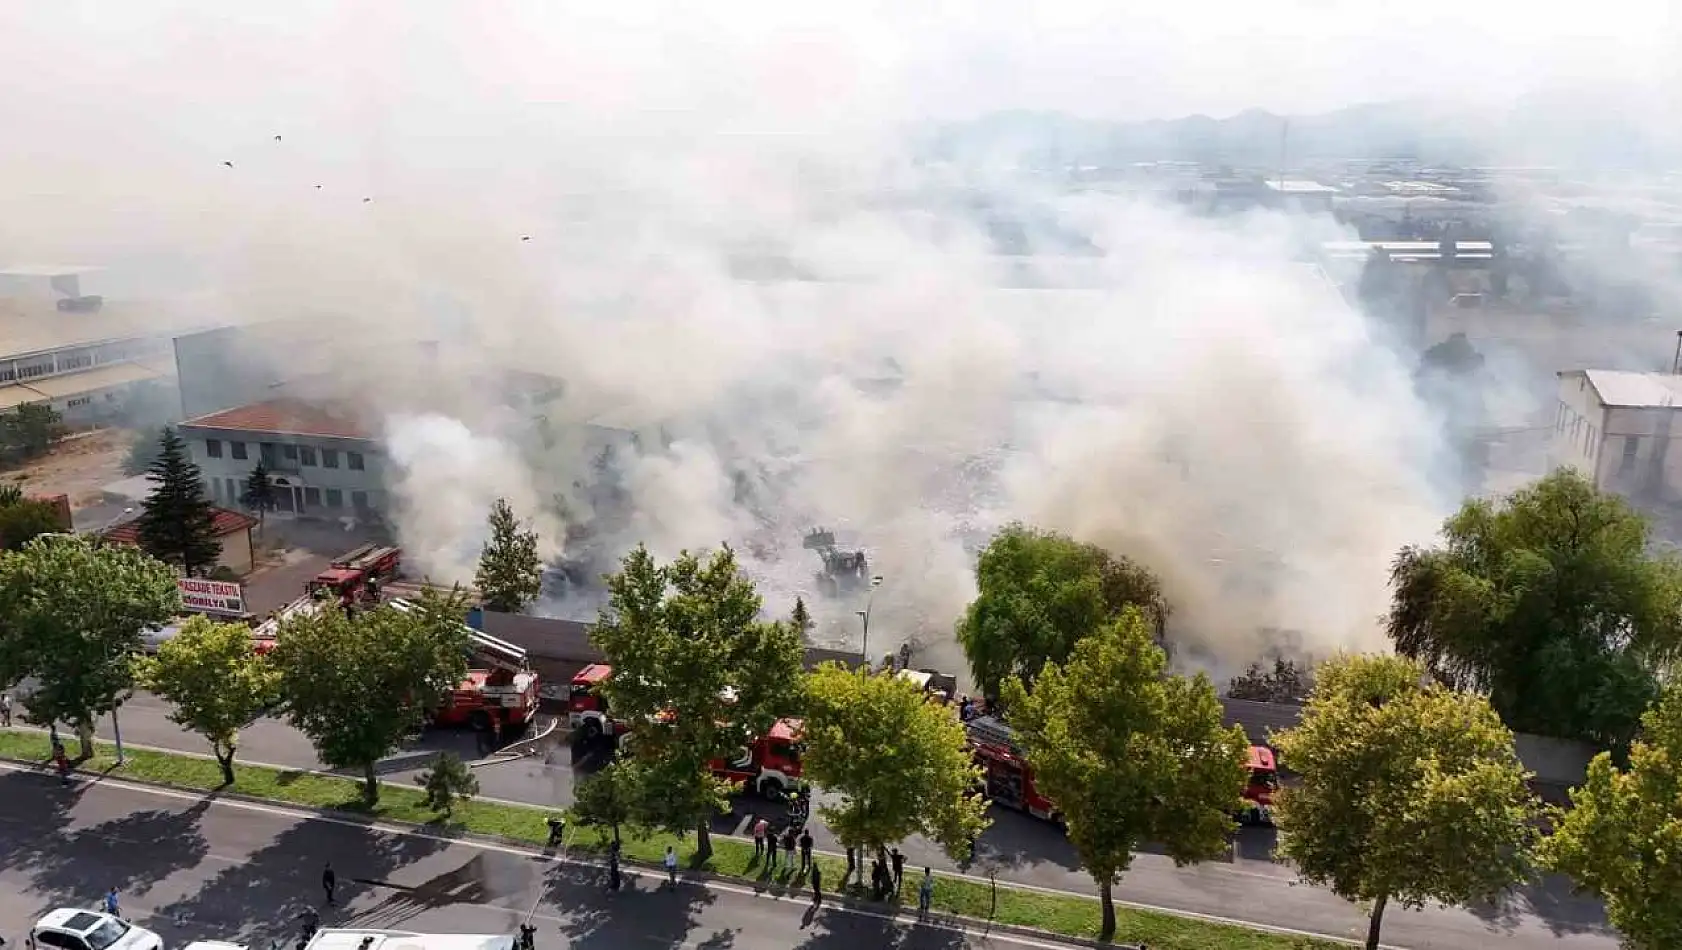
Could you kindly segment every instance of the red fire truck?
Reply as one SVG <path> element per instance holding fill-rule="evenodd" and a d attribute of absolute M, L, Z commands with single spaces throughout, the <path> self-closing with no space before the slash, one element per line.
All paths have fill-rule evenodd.
<path fill-rule="evenodd" d="M 539 676 L 530 669 L 528 654 L 523 648 L 462 624 L 468 633 L 471 666 L 466 679 L 450 693 L 444 705 L 430 713 L 429 722 L 436 726 L 469 726 L 477 730 L 490 730 L 495 720 L 503 731 L 516 732 L 528 725 L 536 714 L 540 700 Z M 420 609 L 413 602 L 399 598 L 388 601 L 386 606 L 405 612 Z"/>
<path fill-rule="evenodd" d="M 742 783 L 745 789 L 768 798 L 780 799 L 799 786 L 803 773 L 803 721 L 798 719 L 781 719 L 776 722 L 768 733 L 755 739 L 732 760 L 714 760 L 709 766 L 716 777 Z"/>
<path fill-rule="evenodd" d="M 328 594 L 343 603 L 364 600 L 378 600 L 378 589 L 381 584 L 396 577 L 401 569 L 401 549 L 397 547 L 365 544 L 337 558 L 306 585 L 306 591 L 312 595 Z"/>
<path fill-rule="evenodd" d="M 983 781 L 986 797 L 996 804 L 1026 812 L 1036 817 L 1056 822 L 1062 819 L 1054 804 L 1036 786 L 1032 769 L 1014 738 L 1010 727 L 995 717 L 981 716 L 966 723 L 972 754 L 983 772 Z M 1271 805 L 1278 783 L 1275 755 L 1270 748 L 1252 745 L 1249 749 L 1249 776 L 1243 794 L 1245 805 L 1236 816 L 1241 823 L 1271 825 Z"/>
<path fill-rule="evenodd" d="M 629 731 L 629 725 L 613 718 L 608 713 L 606 699 L 600 688 L 611 674 L 611 667 L 605 664 L 590 664 L 575 674 L 571 681 L 566 701 L 569 729 L 584 742 L 591 743 L 604 739 L 616 741 Z"/>

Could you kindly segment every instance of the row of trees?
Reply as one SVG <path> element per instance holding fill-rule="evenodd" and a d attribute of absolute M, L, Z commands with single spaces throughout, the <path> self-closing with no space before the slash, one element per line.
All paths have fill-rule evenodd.
<path fill-rule="evenodd" d="M 102 546 L 87 538 L 54 535 L 37 538 L 20 550 L 0 554 L 0 684 L 33 678 L 35 687 L 23 698 L 23 718 L 38 725 L 67 724 L 82 738 L 81 755 L 91 756 L 94 723 L 117 708 L 137 686 L 153 690 L 173 703 L 172 720 L 205 738 L 231 783 L 239 730 L 265 711 L 280 709 L 314 744 L 322 762 L 363 772 L 368 801 L 379 797 L 374 765 L 422 727 L 426 718 L 466 676 L 469 645 L 461 617 L 467 607 L 461 594 L 423 593 L 412 612 L 383 607 L 351 616 L 334 609 L 288 619 L 275 649 L 264 657 L 256 653 L 248 626 L 193 617 L 151 657 L 142 656 L 143 631 L 160 627 L 181 611 L 175 573 L 169 566 L 134 548 Z"/>
<path fill-rule="evenodd" d="M 1682 688 L 1666 677 L 1678 656 L 1682 573 L 1672 555 L 1653 552 L 1643 518 L 1566 470 L 1496 503 L 1472 501 L 1446 523 L 1440 548 L 1403 550 L 1395 565 L 1395 604 L 1387 622 L 1400 656 L 1337 657 L 1311 672 L 1281 659 L 1269 670 L 1257 664 L 1233 682 L 1233 694 L 1268 701 L 1307 701 L 1301 725 L 1271 738 L 1300 781 L 1277 798 L 1282 852 L 1307 879 L 1370 906 L 1372 947 L 1388 904 L 1463 903 L 1492 899 L 1541 868 L 1560 870 L 1604 900 L 1631 947 L 1682 946 L 1682 871 L 1669 856 L 1682 829 Z M 1016 525 L 1002 534 L 980 559 L 978 597 L 957 627 L 977 682 L 1021 732 L 1042 786 L 1068 816 L 1071 839 L 1104 893 L 1126 868 L 1133 841 L 1158 839 L 1177 860 L 1195 860 L 1216 845 L 1219 819 L 1197 834 L 1194 802 L 1216 802 L 1224 793 L 1223 756 L 1150 759 L 1151 736 L 1205 735 L 1205 749 L 1220 745 L 1219 712 L 1208 684 L 1164 676 L 1154 643 L 1168 610 L 1147 571 L 1121 557 L 1052 533 Z M 1612 750 L 1596 759 L 1569 812 L 1546 813 L 1528 792 L 1513 740 L 1513 728 L 1593 740 Z M 1151 709 L 1188 710 L 1191 725 L 1152 718 Z M 1126 812 L 1129 801 L 1152 803 L 1141 817 Z M 1168 742 L 1183 751 L 1198 747 L 1183 737 Z M 1047 705 L 1066 712 L 1043 725 Z M 1106 707 L 1105 689 L 1125 684 Z"/>

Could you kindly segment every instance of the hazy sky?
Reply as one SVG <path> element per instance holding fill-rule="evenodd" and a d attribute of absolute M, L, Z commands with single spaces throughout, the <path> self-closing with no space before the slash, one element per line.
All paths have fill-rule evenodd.
<path fill-rule="evenodd" d="M 1134 4 L 1090 0 L 789 3 L 761 0 L 706 4 L 669 2 L 321 2 L 101 2 L 5 0 L 0 11 L 0 74 L 8 93 L 0 114 L 41 132 L 53 118 L 83 126 L 157 124 L 182 135 L 290 120 L 366 122 L 400 102 L 434 116 L 551 105 L 604 111 L 674 113 L 829 123 L 885 115 L 962 115 L 995 108 L 1061 109 L 1094 116 L 1155 117 L 1198 111 L 1224 115 L 1251 106 L 1290 111 L 1318 110 L 1359 101 L 1417 96 L 1500 97 L 1542 85 L 1610 82 L 1656 90 L 1674 87 L 1679 15 L 1667 0 L 1608 0 L 1593 5 L 1451 0 L 1374 3 L 1355 0 L 1219 0 Z"/>

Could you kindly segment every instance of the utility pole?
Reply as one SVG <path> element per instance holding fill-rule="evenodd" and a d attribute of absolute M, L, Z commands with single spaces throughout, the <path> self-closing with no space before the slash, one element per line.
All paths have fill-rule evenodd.
<path fill-rule="evenodd" d="M 875 589 L 881 585 L 883 578 L 880 574 L 870 578 L 870 591 L 867 601 L 866 608 L 855 612 L 862 622 L 862 632 L 861 655 L 867 670 L 871 667 L 870 656 L 868 650 L 868 634 Z"/>

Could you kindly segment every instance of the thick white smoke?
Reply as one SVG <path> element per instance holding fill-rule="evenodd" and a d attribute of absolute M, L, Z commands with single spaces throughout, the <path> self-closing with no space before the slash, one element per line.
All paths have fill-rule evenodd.
<path fill-rule="evenodd" d="M 329 315 L 317 345 L 367 414 L 385 419 L 398 531 L 414 562 L 438 577 L 470 577 L 491 500 L 506 496 L 584 580 L 637 540 L 661 553 L 732 542 L 778 612 L 806 594 L 827 640 L 855 642 L 868 605 L 873 651 L 913 637 L 954 667 L 948 632 L 972 590 L 973 551 L 1001 522 L 1021 518 L 1130 554 L 1163 576 L 1178 607 L 1177 636 L 1241 663 L 1273 628 L 1312 648 L 1373 644 L 1388 560 L 1401 544 L 1426 538 L 1452 498 L 1437 430 L 1410 387 L 1409 369 L 1296 255 L 1328 230 L 1272 217 L 1212 223 L 1137 196 L 1080 195 L 1035 181 L 1003 153 L 935 166 L 913 149 L 936 121 L 1025 106 L 1116 118 L 1317 108 L 1391 94 L 1385 61 L 1416 65 L 1418 95 L 1523 87 L 1581 71 L 1674 94 L 1674 32 L 1662 5 L 1633 0 L 1585 25 L 1574 10 L 1511 12 L 1432 0 L 1399 14 L 1313 4 L 1133 6 L 1071 2 L 928 13 L 902 4 L 500 4 L 495 10 L 406 7 L 400 29 L 386 6 L 306 0 L 277 15 L 259 4 L 173 4 L 167 16 L 131 5 L 92 21 L 46 4 L 0 31 L 0 73 L 19 94 L 0 104 L 0 125 L 28 146 L 1 155 L 0 247 L 10 259 L 146 259 L 163 246 L 208 276 L 231 318 Z M 802 537 L 821 524 L 884 578 L 875 595 L 824 596 Z M 451 299 L 455 329 L 415 331 L 429 300 Z M 995 258 L 999 224 L 1017 226 L 1030 258 Z M 416 335 L 441 341 L 436 361 L 398 355 Z M 564 382 L 559 400 L 532 399 L 532 373 Z M 301 338 L 275 360 L 286 377 L 312 344 Z"/>

